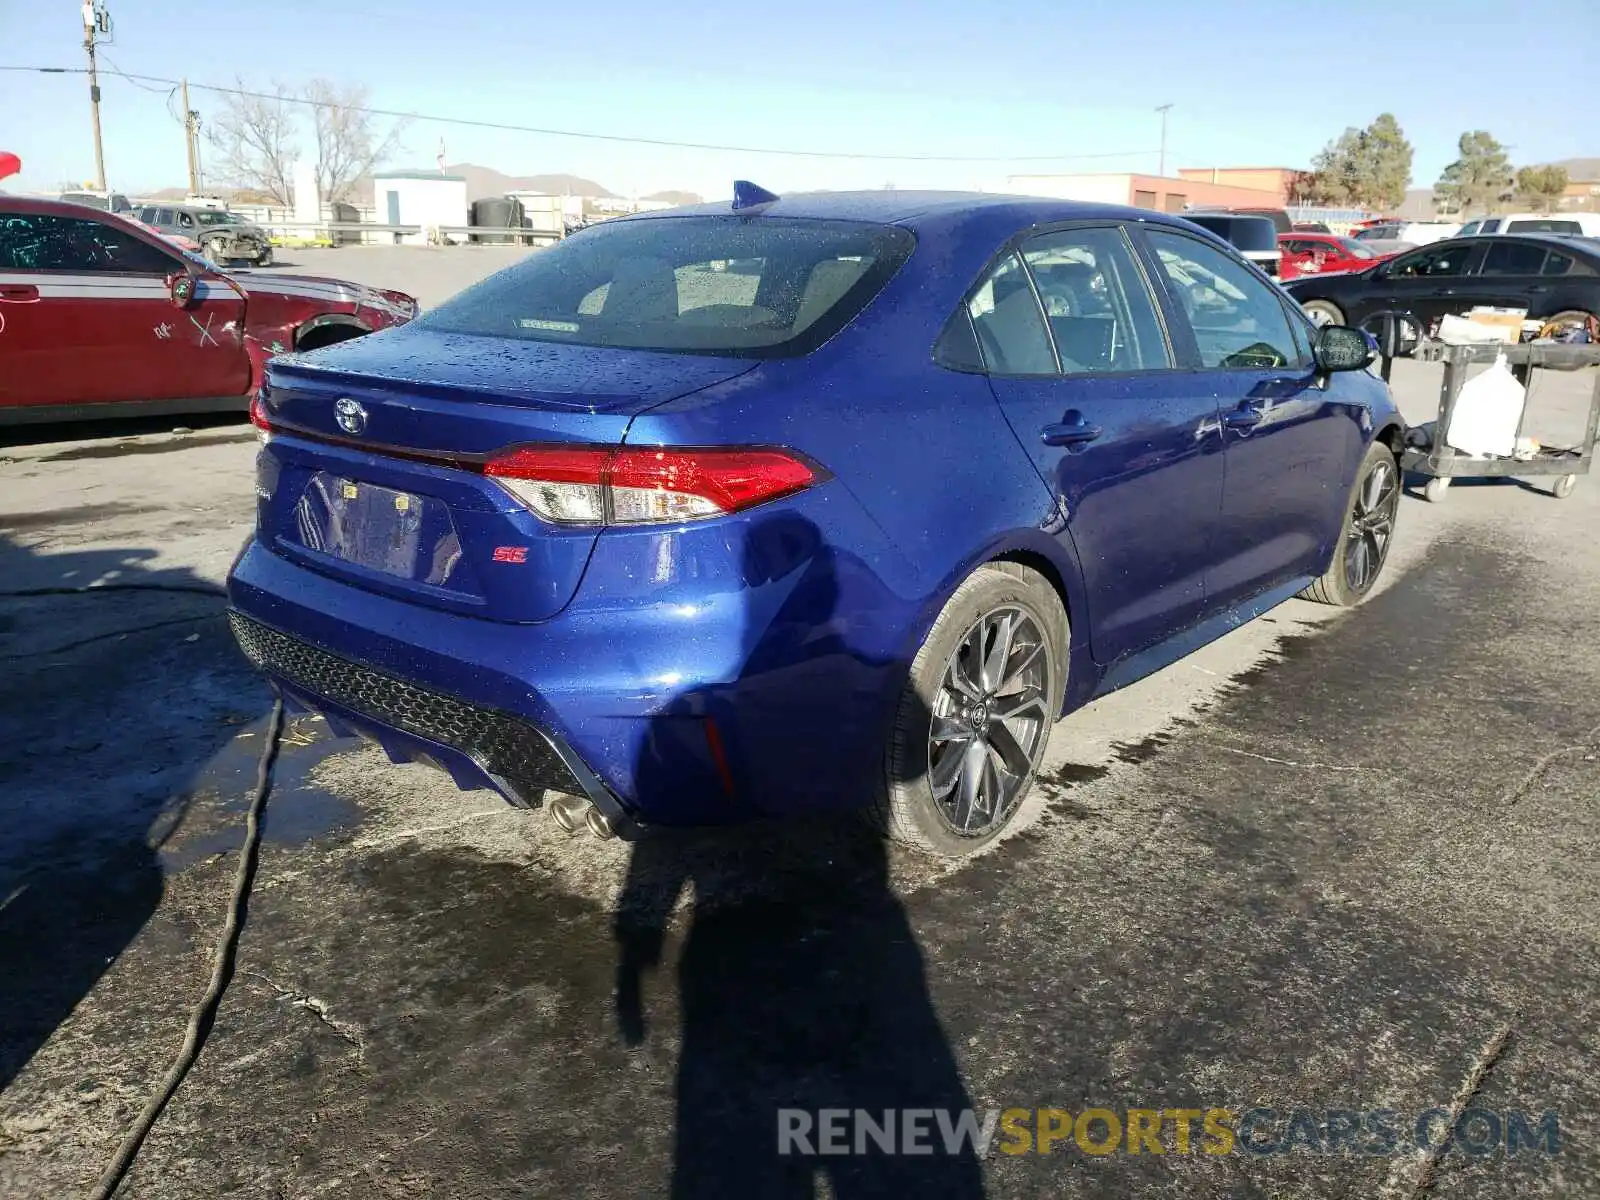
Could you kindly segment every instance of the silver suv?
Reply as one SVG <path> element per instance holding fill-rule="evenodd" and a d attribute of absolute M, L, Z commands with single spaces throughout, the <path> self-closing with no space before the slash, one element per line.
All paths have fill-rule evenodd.
<path fill-rule="evenodd" d="M 165 205 L 145 205 L 138 210 L 137 216 L 142 223 L 167 236 L 193 240 L 212 261 L 222 266 L 241 259 L 259 267 L 272 262 L 272 247 L 266 231 L 234 214 L 223 210 L 200 207 Z"/>

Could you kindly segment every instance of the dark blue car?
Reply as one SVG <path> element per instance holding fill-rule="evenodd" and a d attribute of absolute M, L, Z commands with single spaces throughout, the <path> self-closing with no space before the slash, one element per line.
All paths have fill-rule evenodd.
<path fill-rule="evenodd" d="M 261 429 L 258 526 L 229 579 L 235 632 L 248 655 L 293 698 L 380 742 L 395 759 L 434 762 L 466 787 L 491 786 L 519 805 L 566 793 L 595 831 L 732 821 L 831 806 L 867 806 L 894 836 L 954 856 L 992 840 L 1018 810 L 1057 717 L 1168 662 L 1297 592 L 1346 605 L 1368 593 L 1384 562 L 1398 509 L 1402 423 L 1357 331 L 1313 327 L 1284 293 L 1204 230 L 1152 212 L 1014 197 L 896 192 L 778 197 L 741 185 L 736 201 L 599 224 L 490 278 L 407 326 L 273 363 L 254 416 Z"/>

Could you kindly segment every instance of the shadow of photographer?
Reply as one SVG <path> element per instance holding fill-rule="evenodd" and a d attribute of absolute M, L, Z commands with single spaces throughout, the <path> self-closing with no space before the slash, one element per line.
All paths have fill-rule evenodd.
<path fill-rule="evenodd" d="M 901 1119 L 906 1110 L 945 1110 L 953 1121 L 971 1106 L 956 1060 L 929 996 L 924 960 L 906 911 L 893 891 L 884 834 L 854 811 L 711 831 L 657 831 L 635 841 L 613 921 L 617 945 L 616 1020 L 624 1042 L 637 1046 L 651 1035 L 644 982 L 662 963 L 676 909 L 687 904 L 686 929 L 675 965 L 681 1018 L 672 1196 L 677 1197 L 811 1197 L 823 1177 L 838 1200 L 868 1196 L 981 1197 L 984 1190 L 977 1152 L 968 1141 L 948 1146 L 935 1124 L 923 1141 L 932 1151 L 905 1153 Z M 745 542 L 745 583 L 789 589 L 775 617 L 745 631 L 741 680 L 794 667 L 797 655 L 770 647 L 804 626 L 803 668 L 852 652 L 832 618 L 838 601 L 837 563 L 813 524 L 791 514 L 752 525 Z M 876 1125 L 893 1120 L 892 1153 L 875 1137 L 856 1138 L 853 1115 L 844 1119 L 846 1154 L 827 1153 L 823 1110 L 861 1111 Z M 656 755 L 640 754 L 634 780 L 642 795 L 672 788 Z M 664 707 L 663 723 L 706 711 L 705 696 L 683 695 Z M 876 663 L 904 683 L 909 663 Z"/>

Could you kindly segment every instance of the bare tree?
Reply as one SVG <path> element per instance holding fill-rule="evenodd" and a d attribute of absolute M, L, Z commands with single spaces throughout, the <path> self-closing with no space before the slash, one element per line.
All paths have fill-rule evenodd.
<path fill-rule="evenodd" d="M 325 79 L 316 79 L 306 86 L 303 98 L 312 106 L 317 153 L 317 177 L 320 194 L 328 203 L 338 203 L 347 199 L 357 182 L 394 154 L 400 144 L 406 122 L 402 120 L 390 124 L 386 131 L 380 130 L 367 108 L 368 90 L 360 86 L 342 87 Z"/>
<path fill-rule="evenodd" d="M 293 107 L 297 97 L 282 84 L 275 84 L 270 94 L 244 94 L 243 80 L 239 80 L 239 92 L 222 94 L 222 112 L 208 123 L 207 138 L 217 154 L 217 169 L 228 183 L 264 193 L 286 207 L 293 204 L 293 170 L 298 154 Z"/>

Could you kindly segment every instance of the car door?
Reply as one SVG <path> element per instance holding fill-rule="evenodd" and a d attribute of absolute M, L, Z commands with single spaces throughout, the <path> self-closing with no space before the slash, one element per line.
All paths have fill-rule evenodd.
<path fill-rule="evenodd" d="M 1064 520 L 1059 536 L 1070 539 L 1083 572 L 1092 654 L 1105 664 L 1159 641 L 1197 619 L 1204 602 L 1204 580 L 1222 496 L 1221 441 L 1215 400 L 1178 369 L 1149 281 L 1121 223 L 1078 224 L 1035 235 L 996 262 L 967 303 L 996 397 L 1015 434 L 1053 495 Z"/>
<path fill-rule="evenodd" d="M 1530 316 L 1543 315 L 1542 300 L 1552 292 L 1552 279 L 1543 276 L 1548 251 L 1544 245 L 1511 236 L 1496 237 L 1488 247 L 1475 274 L 1463 280 L 1460 294 L 1470 302 L 1467 307 L 1479 305 L 1527 309 Z"/>
<path fill-rule="evenodd" d="M 48 213 L 8 214 L 0 257 L 8 292 L 34 298 L 20 302 L 0 292 L 10 330 L 29 346 L 30 371 L 6 372 L 5 402 L 20 404 L 96 404 L 113 402 L 235 397 L 249 390 L 249 363 L 242 342 L 244 295 L 220 277 L 199 276 L 191 305 L 181 309 L 172 302 L 167 276 L 187 269 L 184 261 L 118 218 L 86 211 L 79 217 Z"/>
<path fill-rule="evenodd" d="M 1225 449 L 1225 472 L 1219 525 L 1205 585 L 1205 613 L 1223 612 L 1277 585 L 1320 572 L 1328 549 L 1330 495 L 1341 495 L 1361 442 L 1357 416 L 1331 399 L 1311 360 L 1309 327 L 1275 289 L 1230 253 L 1179 231 L 1151 226 L 1141 234 L 1153 271 L 1177 300 L 1180 349 L 1194 362 L 1194 389 L 1218 406 Z"/>
<path fill-rule="evenodd" d="M 1389 310 L 1410 312 L 1417 317 L 1425 329 L 1433 331 L 1442 315 L 1462 313 L 1475 303 L 1468 289 L 1470 276 L 1474 273 L 1488 243 L 1485 238 L 1465 241 L 1447 241 L 1401 254 L 1379 268 L 1358 319 L 1352 323 L 1359 324 L 1373 313 Z"/>

